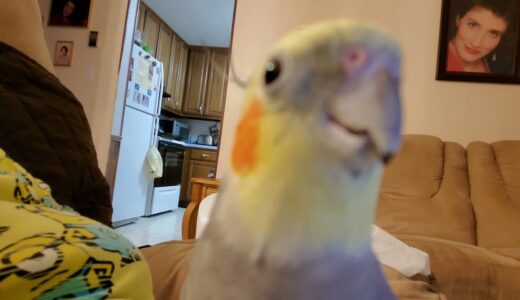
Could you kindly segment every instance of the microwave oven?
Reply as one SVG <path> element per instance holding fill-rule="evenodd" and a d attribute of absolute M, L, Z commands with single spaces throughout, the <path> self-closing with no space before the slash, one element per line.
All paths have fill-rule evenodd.
<path fill-rule="evenodd" d="M 172 136 L 177 137 L 181 140 L 186 141 L 189 139 L 190 127 L 186 124 L 176 120 L 173 120 L 172 129 Z"/>

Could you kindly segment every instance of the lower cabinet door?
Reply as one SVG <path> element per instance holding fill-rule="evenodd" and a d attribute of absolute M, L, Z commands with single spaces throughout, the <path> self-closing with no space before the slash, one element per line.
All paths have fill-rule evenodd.
<path fill-rule="evenodd" d="M 216 162 L 209 162 L 194 160 L 189 160 L 188 178 L 189 182 L 188 184 L 188 188 L 186 192 L 186 200 L 189 201 L 191 200 L 191 178 L 209 178 L 209 174 L 214 172 L 216 166 Z"/>

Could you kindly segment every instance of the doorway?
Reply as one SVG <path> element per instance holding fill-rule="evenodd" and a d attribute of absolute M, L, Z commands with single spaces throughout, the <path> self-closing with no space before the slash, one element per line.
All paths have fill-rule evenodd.
<path fill-rule="evenodd" d="M 231 36 L 234 22 L 235 0 L 218 1 L 206 0 L 181 1 L 177 0 L 131 0 L 129 4 L 126 30 L 123 45 L 121 64 L 113 126 L 107 177 L 112 173 L 112 186 L 116 185 L 122 175 L 118 171 L 125 162 L 117 160 L 125 137 L 123 125 L 127 100 L 135 98 L 135 83 L 128 85 L 129 78 L 135 78 L 133 72 L 135 65 L 132 55 L 137 49 L 162 64 L 162 81 L 160 97 L 156 99 L 148 99 L 144 96 L 145 101 L 159 101 L 157 119 L 149 138 L 150 147 L 157 147 L 160 140 L 166 139 L 185 148 L 182 175 L 180 179 L 180 192 L 178 201 L 181 207 L 190 202 L 191 177 L 210 177 L 215 175 L 219 146 L 220 130 L 224 111 L 230 58 Z M 145 220 L 150 231 L 179 231 L 179 237 L 183 209 L 178 207 L 159 216 L 155 214 L 143 219 L 146 209 L 153 200 L 153 179 L 146 183 L 148 192 L 146 196 L 139 199 L 113 201 L 115 212 L 125 206 L 123 201 L 138 201 L 142 207 L 142 213 L 138 213 L 127 225 L 121 227 L 122 233 L 127 226 L 137 226 Z M 169 122 L 186 125 L 189 129 L 189 134 L 180 138 L 164 129 L 175 126 L 161 126 Z M 177 215 L 170 227 L 163 224 L 151 225 L 153 218 L 165 220 L 167 214 Z M 145 163 L 145 157 L 138 158 Z M 134 174 L 130 176 L 140 176 L 143 174 Z M 133 236 L 127 236 L 131 241 Z"/>

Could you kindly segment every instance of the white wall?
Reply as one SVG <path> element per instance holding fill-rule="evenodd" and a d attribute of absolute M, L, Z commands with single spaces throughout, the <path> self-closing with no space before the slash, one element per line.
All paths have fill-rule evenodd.
<path fill-rule="evenodd" d="M 274 42 L 288 31 L 302 24 L 324 19 L 347 17 L 379 24 L 384 27 L 400 41 L 404 55 L 403 76 L 404 132 L 430 134 L 465 145 L 473 140 L 481 140 L 489 142 L 502 139 L 520 139 L 520 85 L 508 85 L 435 81 L 441 0 L 332 0 L 322 1 L 300 0 L 283 0 L 244 1 L 238 0 L 232 48 L 232 61 L 240 76 L 249 76 Z M 230 82 L 228 89 L 217 177 L 222 177 L 227 170 L 234 132 L 241 108 L 242 90 Z"/>
<path fill-rule="evenodd" d="M 116 94 L 119 65 L 128 1 L 124 0 L 92 0 L 88 29 L 80 28 L 47 26 L 51 0 L 39 0 L 41 12 L 44 18 L 44 35 L 52 58 L 54 54 L 55 42 L 59 40 L 74 41 L 74 47 L 72 63 L 71 67 L 55 66 L 55 73 L 62 83 L 73 92 L 83 105 L 92 130 L 93 138 L 97 153 L 100 169 L 105 173 L 112 123 L 112 119 Z M 97 48 L 88 47 L 89 30 L 99 31 Z"/>

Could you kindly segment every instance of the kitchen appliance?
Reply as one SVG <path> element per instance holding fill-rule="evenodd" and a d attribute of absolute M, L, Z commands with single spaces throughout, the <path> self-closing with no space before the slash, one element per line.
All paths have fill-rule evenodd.
<path fill-rule="evenodd" d="M 152 202 L 153 182 L 147 175 L 146 162 L 146 154 L 151 147 L 156 145 L 158 127 L 158 119 L 160 112 L 163 90 L 163 68 L 162 63 L 154 58 L 137 45 L 133 46 L 129 69 L 129 77 L 124 110 L 121 141 L 113 192 L 113 215 L 112 220 L 114 227 L 135 221 L 141 216 L 145 214 L 145 208 Z"/>
<path fill-rule="evenodd" d="M 175 210 L 178 206 L 180 193 L 185 147 L 174 140 L 168 140 L 159 136 L 158 148 L 163 162 L 163 173 L 162 177 L 154 179 L 154 184 L 152 201 L 146 204 L 145 215 L 148 216 L 171 210 Z"/>
<path fill-rule="evenodd" d="M 211 135 L 202 134 L 197 137 L 197 144 L 212 146 L 213 144 L 213 139 Z"/>
<path fill-rule="evenodd" d="M 188 141 L 189 140 L 190 128 L 188 125 L 182 122 L 175 119 L 173 120 L 172 131 L 172 135 L 180 140 L 184 141 Z"/>
<path fill-rule="evenodd" d="M 219 125 L 220 124 L 216 123 L 214 125 L 209 127 L 209 131 L 211 136 L 212 136 L 212 141 L 213 141 L 212 145 L 214 146 L 218 146 L 219 134 L 220 128 L 219 130 Z"/>
<path fill-rule="evenodd" d="M 161 116 L 159 122 L 159 135 L 164 137 L 168 139 L 173 139 L 186 142 L 189 140 L 190 132 L 190 127 L 184 123 L 172 118 L 169 118 L 165 116 Z"/>

